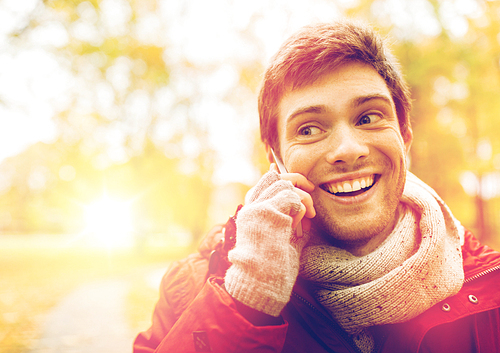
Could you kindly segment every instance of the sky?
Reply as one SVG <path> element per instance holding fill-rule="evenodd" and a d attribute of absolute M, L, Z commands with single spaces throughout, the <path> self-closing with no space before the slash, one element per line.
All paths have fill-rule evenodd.
<path fill-rule="evenodd" d="M 143 42 L 161 45 L 168 44 L 169 50 L 164 59 L 168 66 L 181 69 L 172 71 L 169 85 L 151 97 L 139 90 L 130 95 L 124 106 L 118 109 L 113 104 L 115 95 L 130 86 L 130 70 L 140 70 L 140 66 L 123 57 L 107 70 L 104 80 L 93 81 L 96 69 L 82 61 L 77 76 L 71 69 L 68 61 L 57 55 L 57 49 L 67 44 L 70 36 L 98 44 L 104 37 L 125 34 L 132 12 L 126 0 L 102 0 L 101 5 L 101 28 L 96 30 L 97 14 L 90 4 L 83 2 L 78 8 L 80 19 L 68 27 L 53 13 L 44 10 L 43 4 L 36 0 L 0 0 L 0 160 L 18 154 L 28 146 L 39 141 L 50 143 L 56 140 L 62 133 L 53 118 L 58 112 L 63 111 L 76 99 L 77 103 L 71 117 L 83 131 L 91 131 L 96 127 L 84 116 L 95 109 L 109 118 L 121 116 L 126 118 L 111 125 L 108 130 L 95 130 L 95 142 L 106 146 L 105 151 L 96 163 L 103 168 L 112 163 L 124 162 L 129 157 L 122 146 L 125 137 L 132 132 L 142 137 L 151 121 L 151 113 L 171 115 L 169 121 L 156 124 L 151 138 L 160 142 L 172 136 L 172 122 L 180 129 L 185 128 L 185 111 L 171 111 L 174 101 L 183 95 L 202 97 L 197 100 L 192 113 L 207 130 L 209 143 L 217 153 L 217 165 L 214 181 L 220 184 L 235 181 L 252 184 L 260 177 L 251 162 L 252 143 L 257 129 L 256 101 L 255 92 L 239 92 L 239 103 L 227 102 L 224 98 L 237 84 L 239 78 L 235 64 L 256 59 L 265 63 L 287 36 L 302 26 L 316 21 L 329 21 L 338 17 L 345 8 L 356 4 L 356 0 L 321 1 L 275 0 L 234 1 L 228 0 L 171 0 L 159 1 L 158 12 L 143 11 L 132 34 Z M 371 6 L 375 16 L 390 19 L 402 37 L 416 34 L 437 35 L 440 29 L 427 0 L 375 0 Z M 443 0 L 442 15 L 445 19 L 444 24 L 458 37 L 468 31 L 464 14 L 472 16 L 479 11 L 474 0 Z M 21 47 L 8 40 L 8 35 L 23 27 L 33 12 L 44 21 L 29 36 Z M 181 145 L 185 155 L 196 155 L 202 145 L 192 136 L 187 133 Z M 186 59 L 200 67 L 210 68 L 195 76 L 182 70 L 179 63 Z M 254 34 L 259 40 L 258 47 L 241 37 L 241 31 L 248 27 L 249 21 L 254 21 Z M 98 55 L 91 60 L 100 61 Z"/>
<path fill-rule="evenodd" d="M 57 47 L 65 42 L 64 33 L 59 30 L 56 24 L 46 26 L 32 34 L 29 45 L 20 48 L 10 45 L 7 36 L 25 24 L 29 13 L 35 8 L 37 1 L 27 0 L 18 1 L 10 0 L 1 0 L 0 5 L 0 161 L 7 157 L 15 155 L 23 150 L 28 146 L 39 141 L 50 143 L 57 137 L 57 130 L 52 118 L 57 110 L 67 104 L 67 96 L 63 93 L 67 90 L 70 80 L 70 76 L 46 46 Z"/>

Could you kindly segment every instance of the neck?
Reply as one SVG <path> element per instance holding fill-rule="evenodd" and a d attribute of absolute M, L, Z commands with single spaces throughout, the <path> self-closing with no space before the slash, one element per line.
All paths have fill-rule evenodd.
<path fill-rule="evenodd" d="M 391 234 L 395 227 L 399 218 L 399 207 L 397 207 L 395 215 L 392 220 L 386 227 L 383 231 L 367 239 L 355 240 L 354 241 L 334 239 L 334 238 L 321 232 L 323 234 L 322 238 L 332 245 L 336 247 L 347 251 L 353 255 L 359 257 L 367 255 L 371 253 L 377 249 L 387 238 Z"/>

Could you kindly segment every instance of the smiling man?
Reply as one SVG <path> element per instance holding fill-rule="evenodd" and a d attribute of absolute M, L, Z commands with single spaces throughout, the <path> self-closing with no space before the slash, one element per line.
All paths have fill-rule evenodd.
<path fill-rule="evenodd" d="M 373 67 L 363 63 L 347 63 L 318 79 L 314 84 L 285 93 L 278 106 L 278 130 L 279 150 L 286 166 L 291 172 L 300 174 L 316 186 L 311 194 L 316 215 L 314 223 L 338 245 L 356 254 L 366 254 L 378 246 L 393 229 L 397 207 L 403 190 L 406 172 L 405 157 L 412 140 L 410 128 L 406 132 L 406 139 L 402 138 L 395 106 L 386 83 Z"/>
<path fill-rule="evenodd" d="M 151 328 L 138 336 L 134 344 L 135 352 L 453 352 L 500 352 L 500 254 L 478 243 L 471 233 L 463 228 L 434 190 L 407 171 L 406 158 L 413 138 L 409 118 L 411 105 L 409 91 L 396 64 L 379 36 L 366 26 L 349 21 L 305 27 L 283 44 L 266 71 L 259 98 L 261 136 L 271 162 L 279 162 L 287 169 L 280 172 L 274 163 L 247 196 L 245 204 L 225 226 L 214 228 L 196 254 L 175 264 L 164 277 Z"/>

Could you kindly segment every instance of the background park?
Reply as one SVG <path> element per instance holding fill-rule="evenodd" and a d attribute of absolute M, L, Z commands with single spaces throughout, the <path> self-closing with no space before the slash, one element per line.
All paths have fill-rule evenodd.
<path fill-rule="evenodd" d="M 270 57 L 286 37 L 305 24 L 347 16 L 366 20 L 387 36 L 412 89 L 414 142 L 410 154 L 410 170 L 434 188 L 446 201 L 457 218 L 485 243 L 500 250 L 500 17 L 500 1 L 474 0 L 252 0 L 43 0 L 0 0 L 0 353 L 129 351 L 134 336 L 149 326 L 161 276 L 170 262 L 194 251 L 199 240 L 214 224 L 225 222 L 268 166 L 259 140 L 256 98 L 262 72 Z"/>

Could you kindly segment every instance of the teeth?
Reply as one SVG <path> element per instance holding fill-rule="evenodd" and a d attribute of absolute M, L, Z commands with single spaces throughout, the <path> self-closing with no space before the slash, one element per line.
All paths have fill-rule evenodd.
<path fill-rule="evenodd" d="M 344 193 L 357 191 L 371 186 L 374 180 L 372 175 L 367 177 L 335 183 L 329 184 L 327 186 L 329 192 L 334 193 Z"/>

